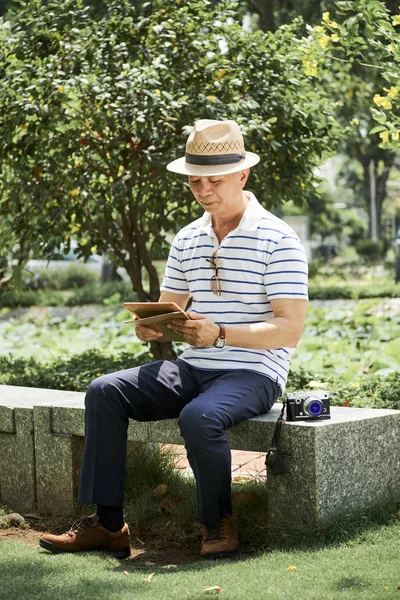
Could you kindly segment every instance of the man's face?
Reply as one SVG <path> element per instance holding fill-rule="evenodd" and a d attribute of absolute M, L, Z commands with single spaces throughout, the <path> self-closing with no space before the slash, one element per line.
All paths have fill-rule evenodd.
<path fill-rule="evenodd" d="M 220 214 L 226 210 L 236 209 L 242 201 L 242 190 L 247 179 L 250 170 L 246 169 L 242 171 L 226 175 L 221 175 L 208 177 L 198 176 L 189 176 L 189 186 L 196 200 L 207 212 Z"/>

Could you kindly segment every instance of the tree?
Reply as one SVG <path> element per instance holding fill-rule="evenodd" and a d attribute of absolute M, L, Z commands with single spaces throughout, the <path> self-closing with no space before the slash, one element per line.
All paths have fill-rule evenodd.
<path fill-rule="evenodd" d="M 374 43 L 370 43 L 371 28 L 365 24 L 370 17 L 371 5 L 375 6 L 373 13 L 377 18 L 376 10 L 379 10 L 378 27 L 382 27 L 382 15 L 389 16 L 389 10 L 380 2 L 369 2 L 365 0 L 356 2 L 336 2 L 337 10 L 333 16 L 328 12 L 323 13 L 321 24 L 310 29 L 305 48 L 305 63 L 313 71 L 317 84 L 331 90 L 332 97 L 342 98 L 341 105 L 336 117 L 344 126 L 353 125 L 352 134 L 343 138 L 342 149 L 352 159 L 357 159 L 362 166 L 365 209 L 370 218 L 370 235 L 373 231 L 372 223 L 377 223 L 376 231 L 378 238 L 381 233 L 382 207 L 387 194 L 386 185 L 395 157 L 392 147 L 380 145 L 380 140 L 372 135 L 378 131 L 373 128 L 374 111 L 370 110 L 373 98 L 377 99 L 376 91 L 381 89 L 384 82 L 382 74 L 382 54 Z M 371 202 L 371 181 L 375 182 L 376 195 L 375 202 Z M 370 212 L 375 204 L 374 215 Z"/>
<path fill-rule="evenodd" d="M 315 94 L 312 76 L 304 70 L 296 31 L 301 22 L 280 29 L 274 34 L 244 32 L 231 2 L 219 5 L 212 11 L 207 0 L 177 0 L 140 15 L 128 0 L 110 0 L 105 16 L 98 20 L 80 0 L 50 1 L 32 0 L 1 27 L 0 86 L 0 153 L 3 175 L 0 185 L 0 215 L 13 214 L 13 234 L 27 246 L 33 256 L 47 256 L 63 243 L 66 253 L 73 238 L 78 244 L 78 254 L 86 258 L 93 252 L 107 252 L 113 262 L 127 270 L 138 298 L 142 301 L 159 299 L 159 282 L 152 258 L 167 248 L 164 235 L 199 214 L 184 181 L 166 172 L 165 164 L 183 153 L 189 125 L 199 118 L 236 118 L 246 134 L 246 146 L 261 153 L 262 161 L 252 175 L 251 186 L 267 207 L 292 198 L 298 205 L 305 201 L 315 179 L 313 169 L 325 155 L 333 152 L 343 132 L 330 117 L 332 102 L 322 88 Z M 158 343 L 153 349 L 156 356 L 166 356 L 171 349 Z M 144 271 L 150 284 L 143 285 Z"/>
<path fill-rule="evenodd" d="M 335 3 L 322 0 L 301 0 L 295 3 L 291 0 L 284 0 L 280 2 L 257 0 L 243 0 L 242 6 L 258 15 L 260 28 L 264 31 L 275 29 L 301 15 L 305 22 L 304 32 L 308 34 L 313 40 L 311 44 L 314 48 L 314 62 L 308 61 L 309 68 L 314 74 L 316 85 L 321 85 L 329 90 L 333 98 L 341 104 L 335 116 L 344 128 L 353 125 L 342 140 L 340 151 L 359 162 L 363 171 L 362 181 L 364 198 L 364 208 L 369 218 L 370 236 L 372 232 L 371 222 L 376 223 L 378 238 L 381 234 L 382 226 L 382 208 L 387 195 L 386 185 L 396 154 L 388 148 L 380 145 L 380 139 L 368 133 L 373 127 L 374 117 L 371 113 L 371 100 L 377 90 L 381 90 L 384 82 L 379 65 L 382 56 L 375 46 L 369 46 L 368 57 L 364 52 L 361 60 L 370 66 L 348 63 L 347 50 L 343 53 L 341 40 L 346 40 L 345 46 L 349 47 L 358 36 L 363 19 L 364 12 L 375 28 L 383 15 L 377 12 L 381 5 L 386 11 L 386 16 L 397 14 L 397 0 L 388 0 L 384 3 L 378 3 L 373 12 L 365 12 L 366 7 L 370 2 L 359 3 L 343 2 L 336 3 L 339 9 L 337 22 L 329 17 L 328 8 L 335 12 Z M 371 179 L 375 182 L 376 195 L 375 214 L 371 216 Z M 347 6 L 344 13 L 350 17 L 349 28 L 340 29 L 342 18 L 343 5 Z M 320 21 L 324 12 L 326 20 Z M 361 37 L 356 44 L 359 49 Z M 334 23 L 334 27 L 329 27 L 329 23 Z M 365 37 L 364 44 L 369 41 Z M 339 30 L 343 35 L 338 36 Z"/>

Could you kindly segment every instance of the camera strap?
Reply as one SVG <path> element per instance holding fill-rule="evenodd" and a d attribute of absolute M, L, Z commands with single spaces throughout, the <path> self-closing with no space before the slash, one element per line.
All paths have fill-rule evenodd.
<path fill-rule="evenodd" d="M 280 437 L 282 424 L 284 420 L 284 414 L 286 406 L 286 400 L 284 399 L 281 411 L 275 426 L 271 447 L 266 456 L 265 465 L 271 469 L 271 474 L 274 475 L 282 474 L 285 472 L 283 456 L 281 452 L 280 443 Z"/>

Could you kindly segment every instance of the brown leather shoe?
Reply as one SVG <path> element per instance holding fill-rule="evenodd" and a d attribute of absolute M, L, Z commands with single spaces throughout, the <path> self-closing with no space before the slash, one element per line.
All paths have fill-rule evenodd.
<path fill-rule="evenodd" d="M 235 514 L 231 515 L 227 515 L 214 527 L 203 526 L 203 538 L 201 546 L 201 556 L 207 558 L 225 557 L 234 554 L 239 548 L 238 533 L 237 518 Z"/>
<path fill-rule="evenodd" d="M 61 535 L 44 534 L 39 541 L 40 546 L 54 553 L 76 552 L 89 551 L 104 551 L 112 553 L 117 558 L 127 558 L 130 554 L 130 537 L 128 525 L 126 523 L 120 531 L 114 532 L 109 531 L 102 526 L 97 515 L 92 515 L 83 517 L 73 524 L 69 531 Z"/>

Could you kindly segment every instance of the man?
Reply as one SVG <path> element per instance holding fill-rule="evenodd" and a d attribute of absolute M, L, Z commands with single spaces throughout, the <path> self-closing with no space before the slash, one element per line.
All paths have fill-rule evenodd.
<path fill-rule="evenodd" d="M 199 521 L 203 524 L 202 557 L 227 556 L 238 549 L 237 523 L 231 505 L 231 455 L 225 430 L 240 421 L 268 412 L 284 390 L 291 356 L 301 337 L 305 317 L 307 298 L 307 262 L 302 244 L 291 228 L 262 207 L 251 192 L 244 191 L 251 167 L 258 163 L 260 157 L 245 150 L 241 130 L 234 121 L 201 120 L 197 122 L 187 141 L 185 156 L 167 165 L 170 171 L 188 175 L 190 190 L 205 211 L 203 216 L 180 231 L 173 242 L 166 268 L 160 301 L 174 301 L 184 309 L 192 296 L 190 320 L 177 320 L 170 326 L 180 333 L 189 345 L 177 361 L 157 361 L 132 369 L 103 376 L 92 382 L 86 395 L 85 446 L 78 502 L 98 504 L 96 514 L 82 519 L 68 532 L 60 536 L 44 535 L 39 542 L 41 546 L 55 552 L 101 549 L 120 557 L 129 556 L 129 533 L 123 512 L 124 476 L 128 420 L 149 421 L 179 417 L 179 425 L 196 481 Z M 136 334 L 143 341 L 157 340 L 162 334 L 150 328 L 137 325 Z"/>

